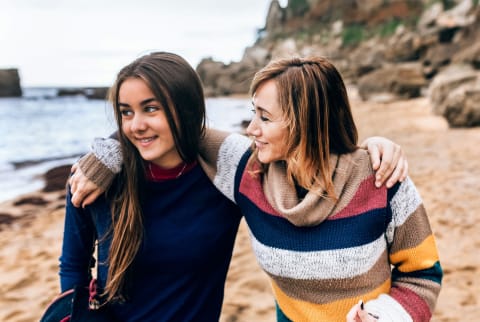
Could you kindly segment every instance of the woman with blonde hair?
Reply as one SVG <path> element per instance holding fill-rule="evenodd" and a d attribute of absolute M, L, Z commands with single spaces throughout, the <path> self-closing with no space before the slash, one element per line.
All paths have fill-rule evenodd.
<path fill-rule="evenodd" d="M 375 175 L 367 152 L 357 147 L 357 132 L 343 80 L 334 65 L 322 57 L 280 59 L 270 63 L 255 75 L 251 87 L 254 116 L 246 131 L 254 140 L 253 147 L 240 135 L 209 132 L 206 141 L 216 143 L 205 147 L 201 153 L 211 171 L 207 171 L 213 182 L 240 207 L 250 230 L 253 250 L 260 265 L 270 277 L 276 301 L 278 321 L 343 321 L 347 316 L 347 321 L 430 321 L 441 286 L 442 272 L 433 234 L 419 193 L 409 178 L 390 187 L 375 187 Z"/>

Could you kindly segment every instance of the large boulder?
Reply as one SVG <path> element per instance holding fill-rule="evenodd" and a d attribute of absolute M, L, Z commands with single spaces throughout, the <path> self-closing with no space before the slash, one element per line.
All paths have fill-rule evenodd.
<path fill-rule="evenodd" d="M 451 127 L 471 127 L 480 125 L 480 72 L 476 71 L 471 65 L 455 64 L 449 66 L 439 73 L 432 81 L 428 91 L 428 95 L 432 105 L 433 112 L 444 117 Z"/>
<path fill-rule="evenodd" d="M 361 77 L 358 81 L 358 89 L 360 97 L 364 100 L 369 100 L 378 97 L 388 97 L 392 99 L 405 99 L 420 96 L 422 89 L 428 84 L 422 72 L 421 64 L 416 62 L 413 63 L 403 63 L 388 65 L 373 71 Z"/>
<path fill-rule="evenodd" d="M 22 95 L 22 91 L 20 83 L 20 79 L 19 74 L 17 69 L 0 69 L 0 97 L 18 97 Z"/>

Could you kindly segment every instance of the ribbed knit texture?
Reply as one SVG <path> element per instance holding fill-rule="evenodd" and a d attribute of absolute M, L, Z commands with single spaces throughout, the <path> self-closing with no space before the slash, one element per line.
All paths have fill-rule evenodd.
<path fill-rule="evenodd" d="M 86 177 L 87 177 L 99 187 L 104 191 L 106 191 L 115 177 L 115 173 L 114 173 L 98 159 L 94 153 L 90 152 L 81 158 L 78 162 L 79 167 Z"/>
<path fill-rule="evenodd" d="M 366 303 L 366 309 L 380 316 L 380 321 L 430 321 L 441 285 L 442 272 L 433 235 L 420 196 L 410 178 L 388 190 L 384 187 L 377 189 L 374 185 L 374 175 L 367 152 L 360 150 L 348 155 L 332 156 L 333 177 L 336 194 L 340 199 L 336 202 L 309 192 L 303 200 L 299 200 L 294 188 L 287 183 L 284 165 L 280 163 L 272 163 L 264 176 L 253 177 L 246 169 L 249 156 L 249 139 L 237 134 L 230 135 L 217 131 L 209 131 L 203 145 L 202 164 L 218 188 L 230 197 L 233 191 L 234 199 L 241 208 L 249 227 L 254 252 L 260 265 L 270 277 L 278 308 L 278 316 L 281 321 L 287 318 L 293 321 L 343 321 L 349 309 L 361 299 Z"/>

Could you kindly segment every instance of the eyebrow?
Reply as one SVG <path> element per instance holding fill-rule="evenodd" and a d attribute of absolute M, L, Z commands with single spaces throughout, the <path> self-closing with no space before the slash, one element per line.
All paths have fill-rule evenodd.
<path fill-rule="evenodd" d="M 140 102 L 140 105 L 143 106 L 152 102 L 158 101 L 155 99 L 157 98 L 151 97 L 153 98 L 149 98 L 144 100 Z M 118 105 L 121 106 L 126 107 L 130 107 L 130 105 L 126 103 L 119 102 Z"/>
<path fill-rule="evenodd" d="M 266 109 L 262 107 L 257 105 L 257 107 L 254 103 L 252 99 L 251 103 L 254 108 L 260 110 L 261 112 L 268 113 L 270 115 L 271 115 L 273 114 Z"/>

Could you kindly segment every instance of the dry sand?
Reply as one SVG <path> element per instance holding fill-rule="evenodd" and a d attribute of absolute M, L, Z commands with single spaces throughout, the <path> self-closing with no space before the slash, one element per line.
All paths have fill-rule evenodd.
<path fill-rule="evenodd" d="M 478 251 L 480 247 L 480 226 L 475 224 L 480 215 L 480 150 L 477 146 L 480 141 L 480 128 L 468 129 L 449 129 L 444 119 L 431 115 L 429 101 L 425 98 L 388 103 L 360 102 L 352 90 L 351 96 L 361 139 L 374 135 L 382 135 L 390 138 L 402 145 L 408 156 L 411 176 L 419 189 L 430 217 L 445 274 L 442 291 L 432 321 L 480 321 L 480 284 L 479 280 L 480 258 Z M 37 321 L 48 302 L 59 290 L 57 273 L 63 226 L 63 191 L 31 193 L 0 205 L 0 322 L 24 322 Z M 271 291 L 265 275 L 259 268 L 252 254 L 245 226 L 243 222 L 238 236 L 227 283 L 222 322 L 245 321 L 275 321 L 275 314 Z"/>

